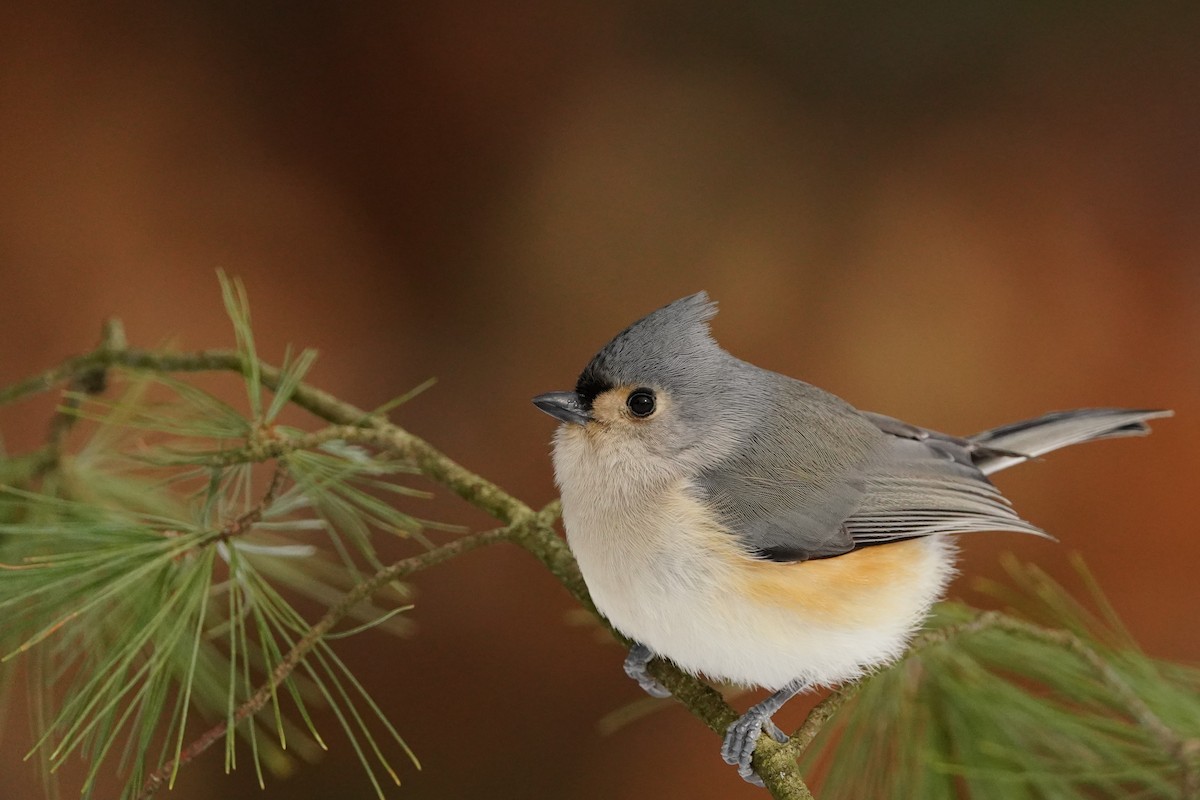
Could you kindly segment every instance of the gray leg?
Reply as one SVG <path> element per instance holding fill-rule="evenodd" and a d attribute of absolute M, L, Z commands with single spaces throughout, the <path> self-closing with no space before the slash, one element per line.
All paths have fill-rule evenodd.
<path fill-rule="evenodd" d="M 721 756 L 726 763 L 737 766 L 739 774 L 747 781 L 756 785 L 762 785 L 761 779 L 753 772 L 751 761 L 760 735 L 765 731 L 778 742 L 787 742 L 787 737 L 773 722 L 771 718 L 788 700 L 808 687 L 804 681 L 797 680 L 777 691 L 761 702 L 752 707 L 728 728 L 722 747 Z"/>
<path fill-rule="evenodd" d="M 665 698 L 671 695 L 670 691 L 650 675 L 647 671 L 647 664 L 656 656 L 649 648 L 642 644 L 636 642 L 631 649 L 624 663 L 624 670 L 629 677 L 635 680 L 646 693 L 657 698 Z"/>

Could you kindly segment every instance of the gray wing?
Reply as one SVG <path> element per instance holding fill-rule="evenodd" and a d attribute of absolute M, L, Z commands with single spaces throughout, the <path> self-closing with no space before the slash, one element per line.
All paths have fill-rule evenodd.
<path fill-rule="evenodd" d="M 697 483 L 725 524 L 755 556 L 780 561 L 798 561 L 836 556 L 859 548 L 923 536 L 989 530 L 1006 530 L 1045 535 L 1041 530 L 1021 519 L 973 463 L 975 443 L 930 432 L 878 415 L 862 414 L 834 396 L 797 381 L 779 393 L 773 411 L 779 423 L 772 430 L 793 432 L 794 440 L 781 443 L 756 430 L 736 456 L 710 468 Z"/>
<path fill-rule="evenodd" d="M 891 437 L 885 459 L 868 472 L 863 503 L 841 523 L 857 548 L 922 536 L 988 531 L 1009 531 L 1046 535 L 1042 530 L 1020 518 L 1001 494 L 971 462 L 971 453 L 952 444 Z"/>

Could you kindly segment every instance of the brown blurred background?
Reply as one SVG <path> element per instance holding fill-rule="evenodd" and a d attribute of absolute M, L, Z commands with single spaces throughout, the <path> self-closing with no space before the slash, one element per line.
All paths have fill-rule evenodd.
<path fill-rule="evenodd" d="M 1085 405 L 1173 406 L 1179 414 L 1150 439 L 1083 446 L 999 478 L 1023 514 L 1059 537 L 1061 545 L 996 533 L 971 537 L 956 595 L 969 596 L 971 577 L 998 575 L 997 556 L 1010 549 L 1075 585 L 1066 557 L 1080 551 L 1147 651 L 1173 659 L 1199 661 L 1195 453 L 1200 446 L 1200 25 L 1196 4 L 930 3 L 923 10 L 782 3 L 467 3 L 454 4 L 221 2 L 9 3 L 0 25 L 0 382 L 7 383 L 92 345 L 105 315 L 120 314 L 136 344 L 229 345 L 214 272 L 220 266 L 248 283 L 262 354 L 276 362 L 288 341 L 323 351 L 312 380 L 346 399 L 371 407 L 435 375 L 440 384 L 396 415 L 400 422 L 535 505 L 553 497 L 547 445 L 554 424 L 528 403 L 534 393 L 567 387 L 594 350 L 638 315 L 703 287 L 722 303 L 715 334 L 734 354 L 833 390 L 857 405 L 961 434 L 1054 409 Z M 670 709 L 605 738 L 596 720 L 639 695 L 620 671 L 621 651 L 566 623 L 569 598 L 524 554 L 495 548 L 419 576 L 414 638 L 355 637 L 340 647 L 425 762 L 393 796 L 530 798 L 761 797 L 718 760 L 717 739 L 682 712 Z M 174 797 L 367 798 L 372 794 L 345 740 L 336 734 L 327 760 L 258 791 L 250 768 L 224 778 L 218 752 L 182 772 Z M 0 798 L 37 796 L 20 715 L 0 741 Z M 45 419 L 17 411 L 2 418 L 5 440 L 15 449 L 38 441 Z M 483 526 L 481 517 L 448 500 L 425 511 Z"/>

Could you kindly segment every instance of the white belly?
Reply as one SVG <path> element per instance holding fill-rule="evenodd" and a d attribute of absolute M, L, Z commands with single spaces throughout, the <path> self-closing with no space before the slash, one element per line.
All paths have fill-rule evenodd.
<path fill-rule="evenodd" d="M 657 499 L 631 508 L 628 496 L 608 504 L 592 490 L 582 497 L 563 484 L 564 522 L 570 543 L 597 607 L 620 631 L 688 671 L 725 681 L 776 689 L 798 678 L 815 686 L 841 683 L 899 656 L 952 575 L 954 549 L 949 539 L 934 537 L 869 548 L 839 557 L 794 564 L 780 564 L 752 559 L 739 550 L 733 534 L 715 527 L 682 483 L 656 495 Z"/>

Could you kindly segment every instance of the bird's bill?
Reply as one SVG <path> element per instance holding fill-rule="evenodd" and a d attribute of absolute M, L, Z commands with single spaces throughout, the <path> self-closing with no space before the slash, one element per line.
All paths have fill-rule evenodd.
<path fill-rule="evenodd" d="M 591 413 L 585 406 L 582 398 L 575 392 L 551 392 L 534 397 L 532 402 L 541 410 L 564 423 L 587 424 L 592 418 Z"/>

